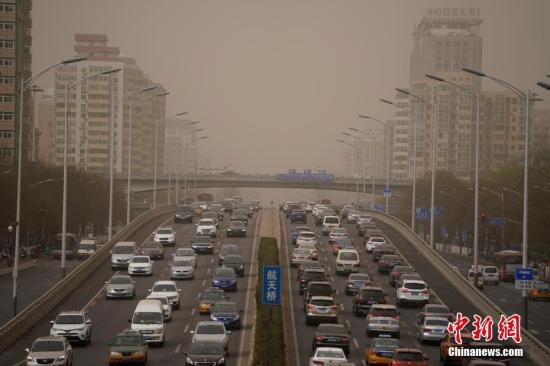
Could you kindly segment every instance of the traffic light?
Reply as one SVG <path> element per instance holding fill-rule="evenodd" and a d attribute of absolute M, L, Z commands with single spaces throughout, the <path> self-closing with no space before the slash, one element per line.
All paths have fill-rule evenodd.
<path fill-rule="evenodd" d="M 487 221 L 487 213 L 485 211 L 481 211 L 480 218 L 481 223 L 486 223 Z"/>

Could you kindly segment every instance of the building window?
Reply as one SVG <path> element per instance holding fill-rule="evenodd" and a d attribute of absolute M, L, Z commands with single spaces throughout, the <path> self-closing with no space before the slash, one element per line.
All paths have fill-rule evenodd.
<path fill-rule="evenodd" d="M 1 149 L 0 150 L 0 157 L 13 157 L 14 155 L 14 149 L 11 149 L 3 148 Z"/>
<path fill-rule="evenodd" d="M 12 130 L 0 130 L 0 138 L 7 139 L 12 139 L 14 136 L 14 131 Z"/>
<path fill-rule="evenodd" d="M 4 58 L 0 58 L 0 67 L 14 67 L 15 65 L 15 59 Z"/>
<path fill-rule="evenodd" d="M 0 30 L 14 30 L 15 28 L 15 23 L 13 22 L 0 22 Z"/>
<path fill-rule="evenodd" d="M 0 12 L 9 13 L 15 13 L 15 4 L 11 3 L 0 3 Z"/>
<path fill-rule="evenodd" d="M 11 112 L 0 112 L 0 120 L 3 121 L 9 121 L 13 120 L 13 118 L 14 114 Z"/>
<path fill-rule="evenodd" d="M 14 103 L 14 96 L 12 95 L 1 95 L 0 93 L 0 103 Z"/>
<path fill-rule="evenodd" d="M 15 85 L 15 77 L 9 76 L 0 76 L 0 85 Z"/>
<path fill-rule="evenodd" d="M 0 48 L 13 49 L 15 48 L 15 41 L 13 40 L 0 40 Z"/>

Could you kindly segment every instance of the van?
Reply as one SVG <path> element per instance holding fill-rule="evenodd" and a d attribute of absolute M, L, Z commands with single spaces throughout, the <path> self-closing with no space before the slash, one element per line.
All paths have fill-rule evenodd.
<path fill-rule="evenodd" d="M 111 267 L 113 270 L 120 269 L 126 269 L 133 256 L 137 253 L 137 247 L 135 242 L 117 242 L 111 251 Z"/>
<path fill-rule="evenodd" d="M 497 267 L 495 266 L 485 266 L 482 268 L 482 272 L 483 282 L 486 283 L 492 283 L 498 285 L 499 283 L 499 272 Z"/>
<path fill-rule="evenodd" d="M 481 270 L 476 271 L 475 272 L 473 268 L 468 269 L 467 277 L 468 281 L 473 285 L 474 285 L 474 273 L 476 273 L 477 281 L 477 287 L 479 290 L 483 290 L 484 285 L 484 281 L 483 274 Z"/>
<path fill-rule="evenodd" d="M 128 320 L 131 324 L 131 330 L 137 331 L 141 333 L 145 341 L 149 343 L 154 343 L 160 346 L 164 346 L 165 332 L 164 320 L 165 316 L 163 306 L 160 300 L 152 299 L 140 300 L 135 309 L 132 318 Z"/>
<path fill-rule="evenodd" d="M 329 232 L 334 228 L 340 227 L 341 225 L 340 218 L 337 216 L 328 215 L 323 217 L 322 226 L 322 232 L 324 236 L 328 236 Z"/>

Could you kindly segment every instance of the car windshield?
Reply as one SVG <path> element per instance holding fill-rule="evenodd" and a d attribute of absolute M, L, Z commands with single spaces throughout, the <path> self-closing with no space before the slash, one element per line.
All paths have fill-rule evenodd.
<path fill-rule="evenodd" d="M 178 206 L 177 209 L 177 213 L 181 213 L 192 212 L 192 207 L 190 206 Z"/>
<path fill-rule="evenodd" d="M 143 337 L 135 335 L 137 336 L 118 336 L 113 340 L 112 345 L 115 346 L 137 346 L 142 345 L 142 338 Z"/>
<path fill-rule="evenodd" d="M 436 326 L 447 327 L 449 323 L 447 320 L 433 319 L 426 319 L 425 321 L 425 325 L 428 326 Z"/>
<path fill-rule="evenodd" d="M 337 224 L 339 223 L 339 219 L 336 217 L 325 217 L 324 222 L 326 223 L 333 224 Z"/>
<path fill-rule="evenodd" d="M 194 256 L 195 254 L 194 249 L 180 248 L 176 250 L 176 256 Z"/>
<path fill-rule="evenodd" d="M 221 344 L 214 342 L 193 342 L 191 344 L 189 353 L 196 355 L 223 355 L 224 353 L 223 347 Z"/>
<path fill-rule="evenodd" d="M 175 261 L 173 264 L 174 267 L 192 267 L 193 265 L 191 261 L 187 261 L 183 260 L 185 261 Z"/>
<path fill-rule="evenodd" d="M 135 324 L 162 324 L 162 313 L 154 312 L 135 312 L 133 318 L 132 323 Z"/>
<path fill-rule="evenodd" d="M 221 250 L 222 253 L 240 253 L 240 249 L 236 246 L 231 246 L 227 245 L 222 247 Z"/>
<path fill-rule="evenodd" d="M 94 244 L 80 244 L 79 247 L 79 249 L 88 250 L 94 250 L 96 249 L 96 245 Z"/>
<path fill-rule="evenodd" d="M 399 341 L 395 339 L 387 338 L 377 338 L 373 340 L 373 344 L 372 345 L 373 347 L 384 348 L 398 348 L 399 346 Z"/>
<path fill-rule="evenodd" d="M 206 236 L 200 237 L 202 236 L 198 236 L 193 239 L 193 241 L 194 243 L 209 244 L 211 243 L 211 241 L 210 237 Z"/>
<path fill-rule="evenodd" d="M 329 350 L 322 349 L 318 349 L 317 352 L 317 357 L 322 358 L 342 359 L 344 359 L 343 351 Z"/>
<path fill-rule="evenodd" d="M 137 256 L 132 258 L 132 263 L 150 263 L 150 261 L 149 257 L 143 256 L 137 257 Z"/>
<path fill-rule="evenodd" d="M 233 269 L 231 268 L 218 268 L 216 271 L 215 276 L 218 277 L 230 277 L 234 278 L 235 277 L 235 273 Z"/>
<path fill-rule="evenodd" d="M 223 334 L 225 333 L 223 324 L 218 324 L 211 323 L 207 324 L 199 324 L 197 327 L 196 334 Z"/>
<path fill-rule="evenodd" d="M 158 284 L 154 286 L 153 287 L 152 291 L 155 292 L 176 292 L 177 290 L 175 286 L 171 284 Z"/>
<path fill-rule="evenodd" d="M 172 234 L 172 230 L 170 229 L 159 229 L 155 232 L 158 234 Z"/>
<path fill-rule="evenodd" d="M 120 276 L 114 276 L 116 277 L 112 277 L 110 281 L 110 284 L 130 284 L 132 283 L 132 279 L 130 277 Z"/>
<path fill-rule="evenodd" d="M 121 245 L 119 246 L 115 245 L 115 246 L 112 251 L 113 254 L 133 254 L 134 252 L 134 246 Z"/>
<path fill-rule="evenodd" d="M 153 242 L 150 242 L 143 244 L 142 248 L 159 248 L 159 245 L 157 243 Z"/>
<path fill-rule="evenodd" d="M 45 340 L 41 341 L 35 341 L 31 349 L 32 352 L 49 352 L 64 351 L 64 346 L 63 341 L 59 340 Z"/>
<path fill-rule="evenodd" d="M 241 257 L 239 256 L 227 256 L 226 258 L 225 256 L 224 263 L 227 264 L 241 264 L 243 261 Z"/>
<path fill-rule="evenodd" d="M 369 281 L 370 279 L 369 275 L 367 274 L 352 274 L 349 276 L 349 280 L 352 281 Z"/>
<path fill-rule="evenodd" d="M 412 267 L 406 266 L 395 266 L 393 270 L 393 272 L 406 273 L 410 273 L 414 272 L 414 269 Z"/>
<path fill-rule="evenodd" d="M 396 309 L 382 309 L 372 308 L 369 312 L 369 316 L 378 317 L 388 317 L 395 318 L 399 315 Z"/>
<path fill-rule="evenodd" d="M 312 272 L 306 271 L 304 274 L 304 278 L 307 280 L 311 280 L 324 281 L 326 278 L 326 276 L 324 272 L 316 271 L 310 271 Z"/>
<path fill-rule="evenodd" d="M 330 306 L 334 305 L 334 301 L 329 299 L 314 299 L 310 301 L 310 304 L 317 306 Z"/>
<path fill-rule="evenodd" d="M 396 352 L 398 353 L 394 354 L 394 359 L 400 361 L 423 361 L 424 359 L 422 353 L 416 352 Z"/>
<path fill-rule="evenodd" d="M 213 313 L 220 312 L 235 313 L 239 310 L 237 310 L 237 305 L 234 303 L 219 303 L 215 304 L 212 310 Z"/>
<path fill-rule="evenodd" d="M 377 237 L 373 237 L 369 240 L 374 243 L 385 243 L 385 239 L 383 238 Z"/>
<path fill-rule="evenodd" d="M 199 221 L 199 225 L 202 226 L 209 225 L 213 225 L 213 221 L 210 219 L 203 219 Z"/>
<path fill-rule="evenodd" d="M 339 255 L 339 260 L 351 260 L 355 261 L 358 260 L 358 256 L 357 253 L 353 252 L 340 252 Z"/>
<path fill-rule="evenodd" d="M 333 295 L 333 291 L 331 286 L 327 284 L 312 284 L 309 289 L 310 294 L 315 294 L 323 296 L 331 296 Z"/>
<path fill-rule="evenodd" d="M 304 261 L 300 266 L 300 267 L 302 270 L 309 269 L 315 269 L 322 268 L 322 264 L 317 261 Z"/>
<path fill-rule="evenodd" d="M 224 293 L 221 291 L 215 291 L 217 292 L 209 291 L 211 292 L 206 292 L 202 295 L 202 299 L 205 300 L 223 300 L 225 297 Z"/>
<path fill-rule="evenodd" d="M 292 253 L 295 254 L 304 254 L 309 253 L 309 250 L 302 248 L 295 248 Z"/>
<path fill-rule="evenodd" d="M 54 322 L 57 324 L 83 324 L 84 322 L 84 318 L 82 315 L 76 314 L 72 314 L 70 315 L 58 315 Z"/>
<path fill-rule="evenodd" d="M 299 237 L 302 238 L 315 238 L 316 236 L 316 234 L 311 232 L 303 232 L 299 234 Z"/>
<path fill-rule="evenodd" d="M 342 228 L 336 228 L 332 230 L 332 233 L 339 234 L 347 234 L 347 233 L 346 229 Z"/>
<path fill-rule="evenodd" d="M 400 257 L 395 255 L 386 255 L 382 256 L 381 260 L 390 261 L 399 261 L 400 259 Z"/>
<path fill-rule="evenodd" d="M 422 290 L 426 288 L 425 284 L 417 282 L 407 282 L 409 283 L 405 283 L 403 287 L 414 290 Z"/>
<path fill-rule="evenodd" d="M 232 221 L 230 224 L 230 226 L 235 228 L 236 227 L 241 228 L 245 226 L 243 222 L 241 221 Z"/>
<path fill-rule="evenodd" d="M 493 274 L 498 272 L 497 268 L 495 267 L 485 267 L 484 270 L 485 273 L 489 273 Z"/>

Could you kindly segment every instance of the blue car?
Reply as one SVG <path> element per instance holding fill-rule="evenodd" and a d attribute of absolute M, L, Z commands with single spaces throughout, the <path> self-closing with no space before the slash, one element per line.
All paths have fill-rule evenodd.
<path fill-rule="evenodd" d="M 305 210 L 293 210 L 290 216 L 290 221 L 291 223 L 300 222 L 305 224 L 306 222 L 307 224 L 307 215 Z"/>
<path fill-rule="evenodd" d="M 294 228 L 293 228 L 291 232 L 291 243 L 295 245 L 300 232 L 305 231 L 311 231 L 311 229 L 307 226 L 298 226 Z"/>
<path fill-rule="evenodd" d="M 211 308 L 210 315 L 210 319 L 213 321 L 218 321 L 224 323 L 226 329 L 241 329 L 241 324 L 240 313 L 237 307 L 237 304 L 233 302 L 218 302 Z"/>
<path fill-rule="evenodd" d="M 212 287 L 219 288 L 228 291 L 237 291 L 237 276 L 233 268 L 217 268 L 213 276 L 212 283 Z"/>

